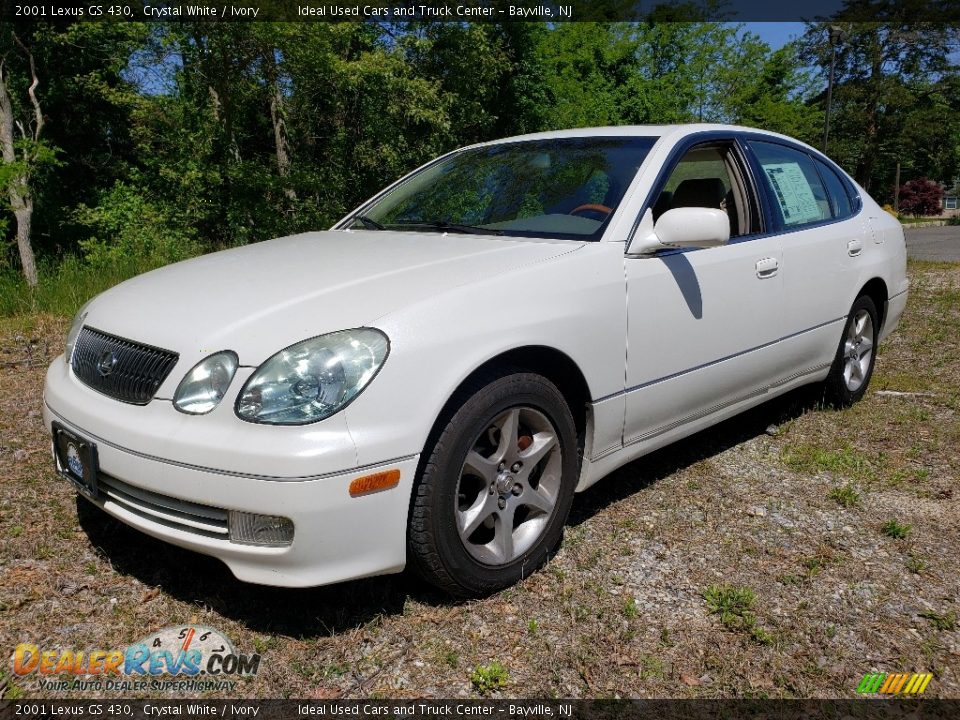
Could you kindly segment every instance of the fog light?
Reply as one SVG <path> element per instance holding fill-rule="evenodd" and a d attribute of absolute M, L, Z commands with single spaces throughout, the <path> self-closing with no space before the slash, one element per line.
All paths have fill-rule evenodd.
<path fill-rule="evenodd" d="M 294 533 L 294 526 L 292 521 L 285 517 L 265 515 L 230 510 L 229 518 L 229 538 L 231 542 L 243 544 L 266 546 L 286 546 L 292 544 Z"/>

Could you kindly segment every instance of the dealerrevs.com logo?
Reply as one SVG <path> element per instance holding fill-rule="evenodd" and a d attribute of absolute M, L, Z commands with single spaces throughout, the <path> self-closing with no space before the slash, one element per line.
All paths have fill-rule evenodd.
<path fill-rule="evenodd" d="M 204 626 L 189 625 L 167 627 L 123 649 L 79 651 L 41 648 L 31 643 L 20 643 L 15 649 L 12 660 L 14 675 L 22 677 L 35 676 L 41 688 L 47 690 L 147 691 L 166 690 L 191 691 L 232 690 L 236 684 L 231 678 L 255 676 L 259 670 L 261 655 L 238 653 L 230 640 L 217 630 Z"/>

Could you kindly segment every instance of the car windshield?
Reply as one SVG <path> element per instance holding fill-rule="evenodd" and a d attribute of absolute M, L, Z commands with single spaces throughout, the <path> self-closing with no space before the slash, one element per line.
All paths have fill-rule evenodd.
<path fill-rule="evenodd" d="M 657 137 L 586 137 L 513 142 L 466 149 L 429 165 L 353 216 L 351 227 L 372 230 L 398 230 L 496 234 L 533 237 L 592 240 L 598 239 Z"/>

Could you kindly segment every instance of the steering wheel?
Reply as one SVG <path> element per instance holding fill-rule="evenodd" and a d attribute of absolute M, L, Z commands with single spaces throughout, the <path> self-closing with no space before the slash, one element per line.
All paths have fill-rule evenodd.
<path fill-rule="evenodd" d="M 573 215 L 583 211 L 591 211 L 601 213 L 608 215 L 613 212 L 612 208 L 601 204 L 595 204 L 589 203 L 587 204 L 583 204 L 571 210 L 568 214 Z"/>

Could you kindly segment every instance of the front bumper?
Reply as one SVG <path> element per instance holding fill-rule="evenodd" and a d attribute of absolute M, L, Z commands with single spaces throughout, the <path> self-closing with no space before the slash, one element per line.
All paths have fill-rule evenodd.
<path fill-rule="evenodd" d="M 48 371 L 44 403 L 44 422 L 49 430 L 55 420 L 83 438 L 96 442 L 104 491 L 95 502 L 107 513 L 153 537 L 221 559 L 240 580 L 267 585 L 295 587 L 320 585 L 402 570 L 405 564 L 407 513 L 418 457 L 413 455 L 359 468 L 346 427 L 339 433 L 334 422 L 322 430 L 278 428 L 228 422 L 192 423 L 205 431 L 200 440 L 182 424 L 195 418 L 175 412 L 166 401 L 156 400 L 145 406 L 128 406 L 96 393 L 77 381 L 60 357 Z M 232 543 L 212 519 L 231 510 L 286 517 L 294 522 L 293 544 L 281 548 Z M 354 498 L 347 491 L 352 479 L 393 467 L 400 470 L 400 483 L 390 490 Z M 351 461 L 334 470 L 321 445 L 326 439 L 328 454 L 340 460 L 347 445 Z M 237 467 L 237 456 L 255 458 L 255 472 L 243 473 Z M 232 440 L 233 450 L 223 445 Z M 202 438 L 209 444 L 204 452 Z"/>

